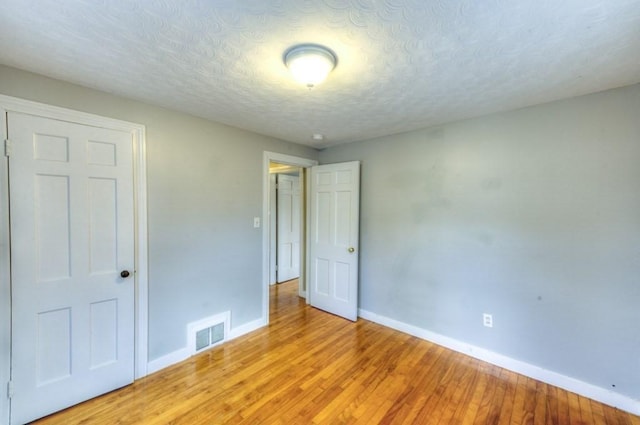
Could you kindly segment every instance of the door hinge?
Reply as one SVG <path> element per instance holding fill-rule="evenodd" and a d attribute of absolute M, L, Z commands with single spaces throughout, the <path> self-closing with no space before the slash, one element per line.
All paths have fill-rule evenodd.
<path fill-rule="evenodd" d="M 14 393 L 14 386 L 12 381 L 8 381 L 7 386 L 7 396 L 9 399 L 13 397 Z"/>
<path fill-rule="evenodd" d="M 11 154 L 12 147 L 11 142 L 9 139 L 5 139 L 4 142 L 4 155 L 8 158 Z"/>

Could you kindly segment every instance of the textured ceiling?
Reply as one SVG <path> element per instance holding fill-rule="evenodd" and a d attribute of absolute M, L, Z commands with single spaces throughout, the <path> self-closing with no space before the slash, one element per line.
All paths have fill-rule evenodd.
<path fill-rule="evenodd" d="M 0 5 L 0 63 L 188 113 L 292 142 L 322 147 L 406 131 L 497 111 L 506 110 L 640 82 L 640 0 L 192 0 L 1 0 Z M 311 91 L 293 82 L 282 62 L 283 51 L 296 43 L 316 43 L 328 46 L 338 55 L 338 65 L 326 82 Z M 325 141 L 312 140 L 312 133 L 325 134 Z"/>

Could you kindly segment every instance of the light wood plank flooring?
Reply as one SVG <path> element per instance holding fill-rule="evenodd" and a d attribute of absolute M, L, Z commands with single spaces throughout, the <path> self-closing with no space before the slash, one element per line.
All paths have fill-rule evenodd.
<path fill-rule="evenodd" d="M 579 396 L 361 319 L 355 324 L 309 307 L 297 295 L 297 282 L 293 281 L 271 288 L 271 325 L 142 379 L 127 387 L 89 401 L 38 421 L 40 425 L 53 424 L 342 424 L 577 424 L 640 425 L 640 418 Z"/>

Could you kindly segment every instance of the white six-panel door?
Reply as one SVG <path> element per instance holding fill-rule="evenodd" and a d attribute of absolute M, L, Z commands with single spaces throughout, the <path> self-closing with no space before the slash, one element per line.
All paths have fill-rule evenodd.
<path fill-rule="evenodd" d="M 130 133 L 99 128 L 18 113 L 8 113 L 8 130 L 12 151 L 9 158 L 12 290 L 12 376 L 11 423 L 24 423 L 130 383 L 134 377 L 134 234 L 132 138 Z M 129 271 L 129 278 L 120 277 L 124 270 Z"/>
<path fill-rule="evenodd" d="M 301 206 L 299 177 L 280 174 L 277 177 L 277 245 L 278 249 L 277 256 L 277 282 L 284 282 L 299 277 L 300 273 L 300 244 L 301 234 L 300 230 L 301 224 Z"/>
<path fill-rule="evenodd" d="M 310 258 L 310 283 L 310 305 L 354 321 L 357 319 L 358 299 L 358 252 L 359 230 L 359 161 L 311 167 L 311 171 Z"/>

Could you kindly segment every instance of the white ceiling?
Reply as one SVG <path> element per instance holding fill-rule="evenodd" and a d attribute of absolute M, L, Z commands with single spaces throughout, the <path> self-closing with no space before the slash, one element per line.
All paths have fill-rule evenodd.
<path fill-rule="evenodd" d="M 0 5 L 0 63 L 188 113 L 274 137 L 319 148 L 342 143 L 397 133 L 503 110 L 507 110 L 640 82 L 640 0 L 194 0 L 1 0 Z M 311 91 L 293 82 L 282 62 L 283 51 L 296 43 L 315 43 L 328 46 L 337 54 L 339 63 L 326 82 Z M 312 140 L 312 133 L 323 133 L 325 141 Z"/>

